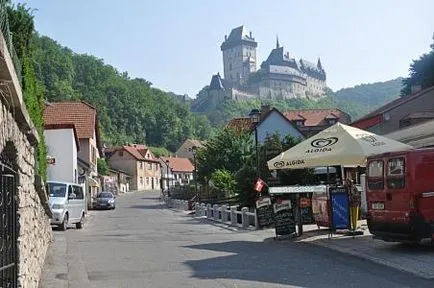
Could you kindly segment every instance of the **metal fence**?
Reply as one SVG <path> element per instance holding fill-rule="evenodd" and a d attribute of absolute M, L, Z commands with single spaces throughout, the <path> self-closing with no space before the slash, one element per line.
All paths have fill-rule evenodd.
<path fill-rule="evenodd" d="M 12 41 L 13 37 L 9 27 L 9 23 L 7 9 L 7 5 L 8 5 L 5 0 L 0 0 L 0 30 L 5 40 L 10 55 L 13 62 L 16 74 L 21 85 L 22 77 L 21 79 L 22 72 L 22 68 L 21 63 L 18 57 Z"/>
<path fill-rule="evenodd" d="M 17 287 L 17 264 L 18 253 L 17 246 L 18 228 L 16 192 L 17 194 L 17 186 L 16 182 L 17 174 L 11 167 L 3 153 L 0 157 L 0 174 L 1 178 L 0 187 L 0 287 L 9 288 L 13 288 Z"/>

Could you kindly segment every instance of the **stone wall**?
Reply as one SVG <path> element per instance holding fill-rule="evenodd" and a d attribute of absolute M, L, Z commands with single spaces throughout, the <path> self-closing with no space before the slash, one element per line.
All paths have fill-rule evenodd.
<path fill-rule="evenodd" d="M 18 273 L 19 287 L 23 287 L 27 288 L 38 287 L 47 249 L 52 238 L 51 227 L 49 221 L 49 208 L 47 202 L 47 197 L 44 190 L 43 185 L 38 184 L 37 177 L 35 177 L 35 143 L 30 144 L 28 133 L 32 133 L 24 128 L 26 125 L 19 120 L 17 121 L 12 113 L 5 106 L 2 101 L 0 112 L 0 151 L 4 151 L 13 162 L 18 174 L 17 184 L 18 186 L 18 207 L 19 227 L 18 250 Z M 17 111 L 13 107 L 11 111 Z M 26 135 L 21 131 L 27 131 Z"/>

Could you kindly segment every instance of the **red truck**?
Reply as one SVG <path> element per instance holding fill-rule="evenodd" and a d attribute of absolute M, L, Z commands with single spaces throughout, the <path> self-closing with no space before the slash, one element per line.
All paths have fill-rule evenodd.
<path fill-rule="evenodd" d="M 427 238 L 434 242 L 434 148 L 427 148 L 398 152 L 394 152 L 377 155 L 368 158 L 366 184 L 368 212 L 367 218 L 368 228 L 375 238 L 393 242 L 414 243 Z"/>

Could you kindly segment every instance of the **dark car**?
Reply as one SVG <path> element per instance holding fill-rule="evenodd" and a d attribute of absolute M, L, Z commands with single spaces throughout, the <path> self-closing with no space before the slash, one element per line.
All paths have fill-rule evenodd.
<path fill-rule="evenodd" d="M 115 209 L 115 196 L 110 192 L 101 192 L 97 197 L 95 200 L 94 207 L 98 209 Z"/>

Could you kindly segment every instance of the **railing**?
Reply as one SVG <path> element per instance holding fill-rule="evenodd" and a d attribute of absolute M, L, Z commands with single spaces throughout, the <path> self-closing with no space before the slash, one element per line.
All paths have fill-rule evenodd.
<path fill-rule="evenodd" d="M 7 5 L 5 0 L 0 0 L 0 30 L 4 38 L 15 69 L 16 74 L 21 84 L 22 78 L 21 79 L 22 72 L 22 68 L 21 63 L 17 55 L 15 48 L 14 49 L 12 38 L 13 36 L 10 30 L 9 26 L 7 9 Z"/>
<path fill-rule="evenodd" d="M 200 217 L 209 219 L 218 222 L 232 226 L 241 228 L 250 229 L 257 229 L 258 226 L 256 214 L 255 212 L 249 212 L 249 208 L 245 207 L 240 208 L 238 205 L 234 206 L 213 204 L 215 205 L 196 202 L 194 206 L 195 208 L 195 213 L 196 217 Z M 180 210 L 189 211 L 189 201 L 184 200 L 172 199 L 168 198 L 166 202 L 167 202 L 169 208 L 180 209 Z"/>

